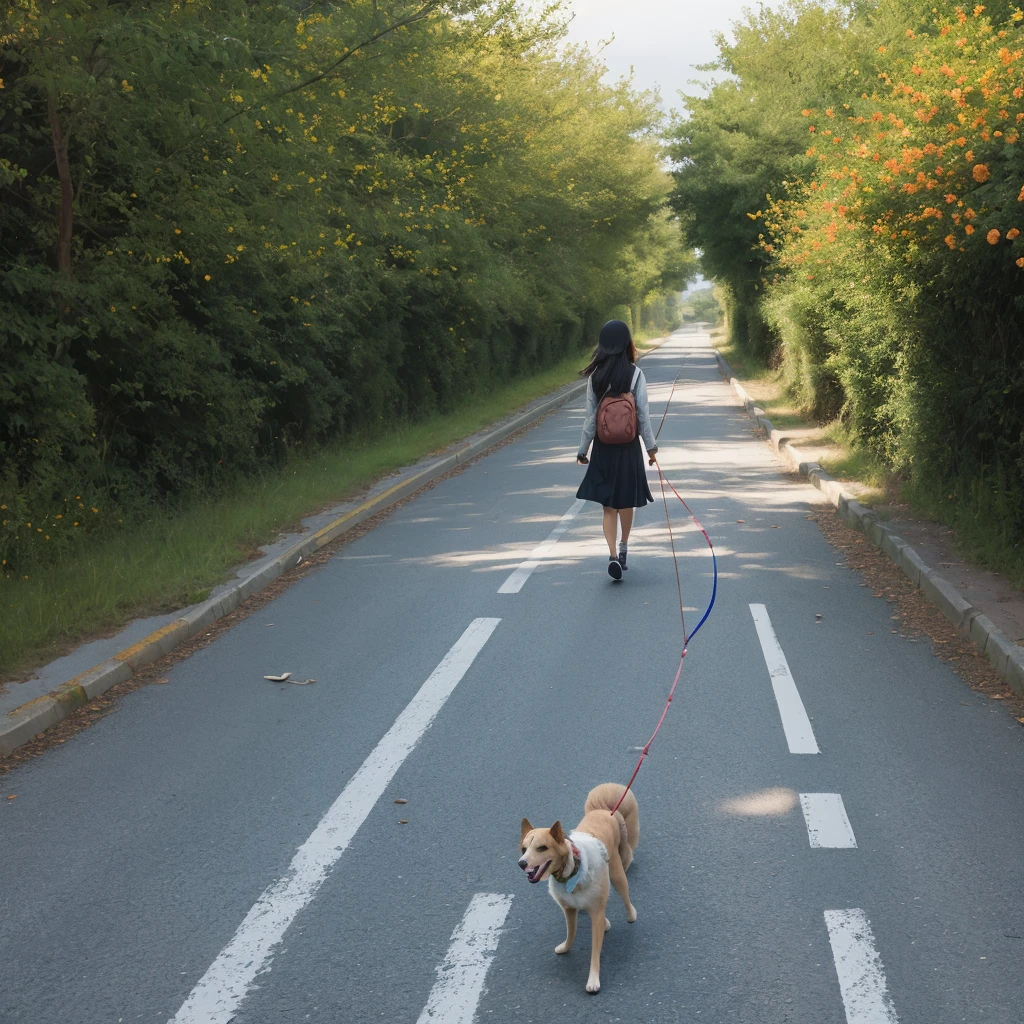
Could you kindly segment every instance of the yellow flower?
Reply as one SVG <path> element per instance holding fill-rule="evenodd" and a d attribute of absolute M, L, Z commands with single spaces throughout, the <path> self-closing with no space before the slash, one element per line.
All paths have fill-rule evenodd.
<path fill-rule="evenodd" d="M 205 281 L 210 281 L 211 279 L 211 275 L 207 274 L 203 276 Z"/>
<path fill-rule="evenodd" d="M 110 311 L 112 312 L 116 312 L 116 306 L 112 305 L 110 307 Z"/>
<path fill-rule="evenodd" d="M 991 245 L 995 245 L 999 242 L 1001 235 L 1000 230 L 993 228 L 988 232 L 986 237 L 989 244 Z"/>

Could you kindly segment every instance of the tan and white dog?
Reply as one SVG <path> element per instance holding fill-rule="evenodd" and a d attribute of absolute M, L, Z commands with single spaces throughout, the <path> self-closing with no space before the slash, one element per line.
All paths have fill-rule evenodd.
<path fill-rule="evenodd" d="M 637 913 L 630 901 L 626 874 L 639 840 L 639 813 L 636 798 L 629 791 L 614 815 L 610 813 L 626 787 L 612 783 L 597 785 L 587 796 L 584 816 L 575 830 L 566 835 L 559 820 L 549 828 L 535 828 L 523 817 L 519 864 L 532 884 L 548 879 L 550 894 L 563 909 L 567 931 L 565 941 L 554 948 L 557 954 L 569 953 L 575 940 L 578 912 L 583 909 L 591 917 L 592 939 L 590 971 L 586 986 L 586 992 L 595 993 L 600 990 L 600 957 L 605 931 L 611 927 L 605 913 L 611 884 L 624 902 L 628 923 L 636 922 Z"/>

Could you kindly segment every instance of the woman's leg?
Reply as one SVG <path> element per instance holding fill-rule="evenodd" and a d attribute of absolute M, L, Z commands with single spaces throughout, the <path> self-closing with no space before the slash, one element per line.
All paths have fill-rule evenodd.
<path fill-rule="evenodd" d="M 616 541 L 617 521 L 618 513 L 616 509 L 608 507 L 604 507 L 603 512 L 603 531 L 609 550 L 611 557 L 617 556 Z"/>
<path fill-rule="evenodd" d="M 618 514 L 621 524 L 621 547 L 626 548 L 634 517 L 634 508 L 630 508 L 618 510 Z"/>

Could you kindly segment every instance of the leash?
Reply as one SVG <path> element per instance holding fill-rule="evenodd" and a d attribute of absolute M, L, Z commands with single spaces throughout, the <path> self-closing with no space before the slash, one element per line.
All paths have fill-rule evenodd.
<path fill-rule="evenodd" d="M 624 791 L 610 813 L 614 815 L 632 786 L 666 717 L 680 678 L 689 643 L 706 621 L 715 603 L 718 579 L 717 558 L 710 538 L 703 526 L 673 484 L 668 480 L 656 455 L 654 459 L 658 472 L 674 565 L 683 637 L 683 646 L 678 666 L 664 707 L 653 733 L 645 745 L 630 779 Z M 713 572 L 713 585 L 710 600 L 696 627 L 687 634 L 679 568 L 667 499 L 666 484 L 685 509 L 704 537 L 712 556 Z M 673 383 L 655 438 L 659 437 L 683 367 L 681 366 Z"/>

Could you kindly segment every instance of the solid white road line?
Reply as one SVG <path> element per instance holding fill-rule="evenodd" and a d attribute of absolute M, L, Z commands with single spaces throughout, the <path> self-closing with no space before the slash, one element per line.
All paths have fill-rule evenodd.
<path fill-rule="evenodd" d="M 811 848 L 857 848 L 857 843 L 841 795 L 833 793 L 801 793 L 800 798 Z"/>
<path fill-rule="evenodd" d="M 550 534 L 547 539 L 535 548 L 528 559 L 518 566 L 497 591 L 501 594 L 514 594 L 519 592 L 532 573 L 538 566 L 552 551 L 575 517 L 581 510 L 585 503 L 583 499 L 577 499 Z"/>
<path fill-rule="evenodd" d="M 750 608 L 771 679 L 790 752 L 796 754 L 818 754 L 819 750 L 808 716 L 764 605 L 750 604 Z"/>
<path fill-rule="evenodd" d="M 867 917 L 862 909 L 828 910 L 823 913 L 828 930 L 848 1024 L 897 1024 L 898 1018 L 888 992 L 880 958 Z"/>
<path fill-rule="evenodd" d="M 293 857 L 287 874 L 265 890 L 230 940 L 212 964 L 172 1020 L 170 1024 L 225 1024 L 232 1019 L 257 975 L 267 967 L 275 948 L 298 913 L 310 902 L 410 752 L 415 747 L 499 623 L 499 618 L 478 618 L 473 621 L 394 722 Z"/>
<path fill-rule="evenodd" d="M 474 896 L 462 920 L 455 930 L 445 960 L 437 969 L 438 978 L 416 1023 L 471 1024 L 483 989 L 485 977 L 498 943 L 500 932 L 512 902 L 512 896 L 481 893 Z"/>

